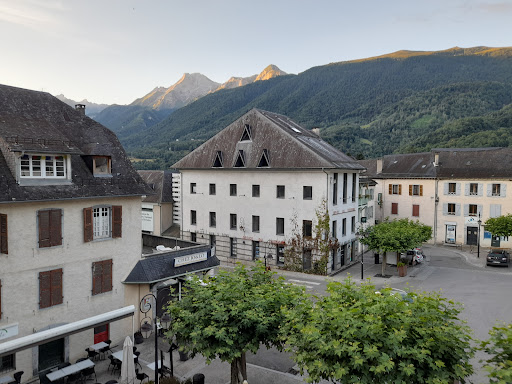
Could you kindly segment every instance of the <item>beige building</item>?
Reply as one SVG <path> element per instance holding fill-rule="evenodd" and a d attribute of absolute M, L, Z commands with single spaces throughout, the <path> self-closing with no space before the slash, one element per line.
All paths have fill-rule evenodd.
<path fill-rule="evenodd" d="M 138 287 L 122 284 L 141 256 L 141 196 L 152 193 L 131 166 L 119 142 L 112 132 L 85 116 L 83 107 L 74 110 L 49 94 L 0 85 L 0 330 L 0 344 L 60 326 L 122 308 L 130 304 L 138 305 Z M 84 349 L 99 341 L 110 339 L 117 343 L 132 332 L 132 318 L 101 325 L 17 352 L 0 356 L 0 376 L 11 375 L 17 371 L 24 371 L 21 381 L 26 381 L 66 362 L 72 362 L 85 355 Z"/>

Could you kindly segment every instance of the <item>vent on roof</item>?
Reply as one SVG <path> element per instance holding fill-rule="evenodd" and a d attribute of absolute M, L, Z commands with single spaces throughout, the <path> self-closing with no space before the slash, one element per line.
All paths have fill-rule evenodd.
<path fill-rule="evenodd" d="M 267 149 L 263 149 L 263 152 L 259 162 L 258 167 L 269 167 L 270 165 L 268 150 Z"/>
<path fill-rule="evenodd" d="M 252 139 L 252 134 L 251 136 L 252 130 L 251 125 L 245 124 L 243 133 L 241 138 L 240 141 L 251 141 Z"/>
<path fill-rule="evenodd" d="M 212 167 L 214 167 L 218 168 L 223 167 L 223 158 L 222 151 L 217 151 L 215 159 Z"/>
<path fill-rule="evenodd" d="M 243 150 L 239 150 L 238 153 L 234 166 L 235 167 L 245 167 L 245 161 L 244 154 Z"/>
<path fill-rule="evenodd" d="M 291 127 L 292 130 L 297 133 L 301 133 L 302 132 L 298 129 L 294 127 Z"/>

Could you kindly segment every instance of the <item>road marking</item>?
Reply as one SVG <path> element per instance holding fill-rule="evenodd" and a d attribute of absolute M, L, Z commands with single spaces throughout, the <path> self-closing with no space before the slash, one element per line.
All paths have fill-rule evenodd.
<path fill-rule="evenodd" d="M 301 284 L 305 284 L 320 285 L 321 283 L 309 281 L 298 280 L 292 279 L 288 279 L 288 281 L 289 281 Z"/>

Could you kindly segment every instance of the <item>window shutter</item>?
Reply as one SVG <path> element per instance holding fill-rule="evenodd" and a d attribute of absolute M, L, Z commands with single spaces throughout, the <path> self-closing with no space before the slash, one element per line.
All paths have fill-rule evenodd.
<path fill-rule="evenodd" d="M 62 245 L 62 228 L 61 230 L 62 222 L 62 209 L 53 209 L 49 211 L 50 218 L 49 237 L 50 242 L 50 246 Z"/>
<path fill-rule="evenodd" d="M 402 186 L 403 185 L 399 184 L 399 195 L 403 194 L 402 193 Z"/>
<path fill-rule="evenodd" d="M 419 189 L 420 196 L 423 196 L 423 185 L 420 185 L 419 187 L 420 191 Z"/>
<path fill-rule="evenodd" d="M 45 210 L 43 211 L 38 211 L 39 234 L 39 248 L 47 247 L 51 247 L 50 236 L 50 210 Z"/>
<path fill-rule="evenodd" d="M 465 185 L 465 196 L 469 196 L 469 193 L 470 185 L 471 184 L 467 183 Z"/>
<path fill-rule="evenodd" d="M 445 181 L 444 186 L 444 195 L 448 195 L 449 191 L 449 183 L 446 183 Z"/>
<path fill-rule="evenodd" d="M 389 193 L 391 196 L 392 192 L 392 184 L 389 184 Z"/>
<path fill-rule="evenodd" d="M 483 196 L 483 183 L 478 183 L 478 196 Z"/>
<path fill-rule="evenodd" d="M 469 204 L 464 204 L 464 216 L 469 216 Z"/>
<path fill-rule="evenodd" d="M 461 204 L 457 203 L 455 209 L 456 207 L 455 214 L 456 216 L 460 216 L 460 209 L 461 211 L 460 205 Z"/>
<path fill-rule="evenodd" d="M 101 288 L 102 284 L 101 280 L 102 274 L 102 270 L 103 270 L 101 262 L 94 262 L 92 268 L 92 295 L 95 295 L 101 293 Z"/>
<path fill-rule="evenodd" d="M 507 185 L 503 183 L 500 188 L 501 188 L 501 192 L 500 197 L 506 197 L 506 189 Z"/>
<path fill-rule="evenodd" d="M 443 215 L 448 215 L 448 203 L 443 203 Z"/>
<path fill-rule="evenodd" d="M 477 206 L 477 214 L 481 217 L 483 214 L 483 205 L 479 204 Z"/>
<path fill-rule="evenodd" d="M 413 205 L 412 210 L 412 216 L 419 217 L 419 212 L 420 206 L 418 205 Z"/>
<path fill-rule="evenodd" d="M 93 233 L 92 208 L 85 208 L 83 209 L 84 229 L 84 242 L 89 242 L 93 240 Z"/>
<path fill-rule="evenodd" d="M 121 238 L 122 236 L 122 206 L 112 206 L 112 238 Z"/>
<path fill-rule="evenodd" d="M 502 216 L 501 215 L 501 204 L 497 204 L 495 209 L 496 217 Z"/>
<path fill-rule="evenodd" d="M 491 197 L 492 195 L 492 184 L 487 184 L 487 197 Z"/>
<path fill-rule="evenodd" d="M 392 203 L 391 212 L 393 214 L 398 214 L 398 203 Z"/>
<path fill-rule="evenodd" d="M 39 308 L 47 308 L 51 306 L 51 271 L 39 272 L 39 295 L 40 293 L 39 302 Z"/>
<path fill-rule="evenodd" d="M 8 232 L 7 219 L 7 215 L 5 214 L 0 214 L 0 253 L 7 254 L 8 254 Z"/>
<path fill-rule="evenodd" d="M 413 186 L 411 185 L 409 185 L 409 195 L 412 196 L 413 192 Z"/>
<path fill-rule="evenodd" d="M 112 259 L 103 262 L 103 276 L 102 287 L 102 291 L 105 292 L 111 291 L 113 287 L 112 286 Z"/>
<path fill-rule="evenodd" d="M 62 285 L 62 269 L 51 270 L 51 305 L 53 305 L 62 304 L 63 300 Z"/>
<path fill-rule="evenodd" d="M 460 196 L 461 190 L 461 185 L 460 183 L 456 183 L 456 195 L 459 196 Z"/>

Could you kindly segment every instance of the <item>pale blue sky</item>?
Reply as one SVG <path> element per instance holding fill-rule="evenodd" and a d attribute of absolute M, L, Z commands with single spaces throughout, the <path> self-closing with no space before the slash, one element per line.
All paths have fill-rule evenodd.
<path fill-rule="evenodd" d="M 185 73 L 198 72 L 221 84 L 232 76 L 249 76 L 260 72 L 271 63 L 288 73 L 299 73 L 314 66 L 380 55 L 403 49 L 414 50 L 440 50 L 453 47 L 494 46 L 512 46 L 512 0 L 258 0 L 0 0 L 0 83 L 58 94 L 77 100 L 86 98 L 92 102 L 127 104 L 158 86 L 171 86 Z"/>

